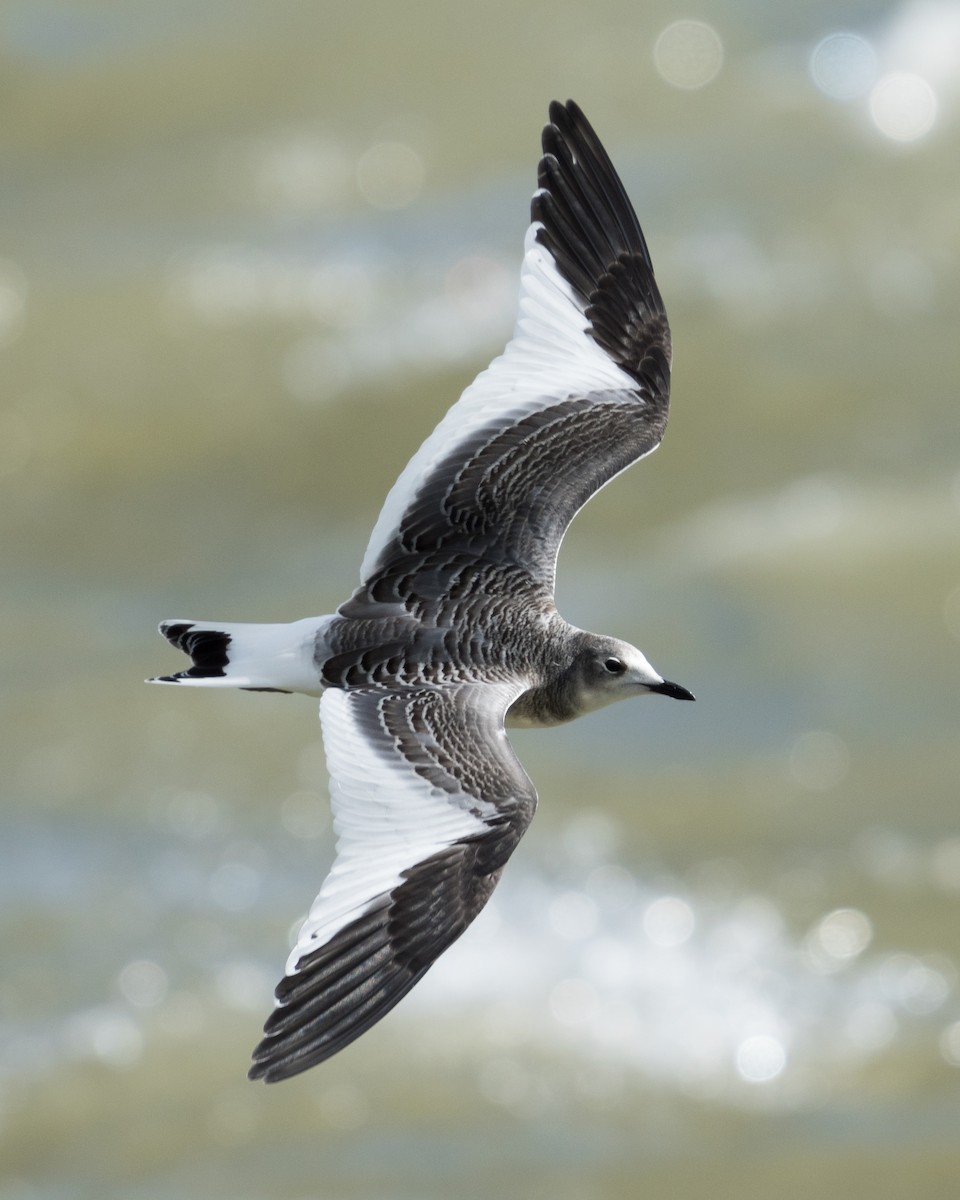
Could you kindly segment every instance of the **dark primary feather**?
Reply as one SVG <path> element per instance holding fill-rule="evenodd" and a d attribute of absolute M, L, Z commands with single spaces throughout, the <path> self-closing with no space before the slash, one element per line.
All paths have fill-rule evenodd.
<path fill-rule="evenodd" d="M 551 252 L 560 270 L 583 301 L 593 337 L 620 367 L 633 376 L 655 404 L 667 406 L 671 352 L 670 333 L 663 302 L 655 281 L 651 258 L 635 213 L 616 170 L 585 116 L 572 100 L 563 105 L 553 101 L 550 107 L 551 122 L 543 131 L 543 156 L 538 173 L 541 189 L 531 202 L 532 219 L 544 223 L 537 239 Z"/>
<path fill-rule="evenodd" d="M 602 240 L 606 247 L 600 265 L 621 253 L 641 256 L 648 270 L 653 271 L 652 261 L 638 219 L 617 172 L 594 130 L 577 104 L 569 99 L 565 105 L 554 100 L 549 107 L 550 122 L 542 132 L 543 157 L 538 172 L 540 186 L 554 198 L 577 196 L 582 197 L 581 218 L 594 227 L 594 237 Z M 544 196 L 536 194 L 531 204 L 532 220 L 543 220 Z M 557 163 L 560 168 L 559 175 L 550 170 L 548 160 Z"/>
<path fill-rule="evenodd" d="M 527 587 L 552 598 L 556 557 L 565 530 L 581 506 L 612 477 L 658 445 L 666 424 L 669 402 L 670 332 L 645 240 L 625 190 L 598 138 L 576 104 L 551 104 L 551 123 L 544 128 L 539 190 L 532 201 L 532 218 L 541 224 L 536 237 L 549 252 L 585 314 L 587 333 L 635 383 L 637 387 L 547 397 L 539 410 L 502 415 L 464 437 L 424 478 L 368 579 L 343 610 L 357 616 L 367 606 L 400 601 L 421 615 L 432 612 L 452 588 L 470 588 L 470 574 L 482 574 L 488 564 L 516 564 L 527 575 Z"/>
<path fill-rule="evenodd" d="M 460 843 L 409 870 L 406 881 L 319 950 L 301 959 L 297 975 L 285 977 L 276 990 L 279 1006 L 264 1025 L 264 1038 L 254 1052 L 250 1078 L 274 1082 L 298 1073 L 332 1056 L 366 1031 L 399 1002 L 478 914 L 499 880 L 500 870 L 483 875 L 477 871 L 478 849 L 471 843 Z"/>
<path fill-rule="evenodd" d="M 300 958 L 296 974 L 286 976 L 275 991 L 279 1005 L 264 1026 L 264 1037 L 255 1051 L 250 1076 L 274 1083 L 329 1058 L 372 1026 L 408 992 L 444 950 L 457 939 L 486 904 L 507 861 L 533 817 L 537 794 L 503 734 L 503 715 L 516 690 L 462 684 L 447 688 L 358 689 L 349 691 L 349 703 L 357 708 L 366 742 L 362 753 L 387 757 L 392 764 L 404 764 L 427 785 L 450 795 L 450 803 L 470 809 L 482 803 L 496 805 L 496 812 L 484 818 L 487 830 L 476 837 L 458 841 L 403 871 L 402 881 L 387 894 L 372 897 L 364 910 L 328 941 Z"/>

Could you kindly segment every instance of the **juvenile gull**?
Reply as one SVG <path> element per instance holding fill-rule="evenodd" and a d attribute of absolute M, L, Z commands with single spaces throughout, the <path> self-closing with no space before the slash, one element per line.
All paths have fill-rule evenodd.
<path fill-rule="evenodd" d="M 643 234 L 621 182 L 597 136 L 575 103 L 551 104 L 521 271 L 518 321 L 506 350 L 471 384 L 411 460 L 388 495 L 363 558 L 360 587 L 334 614 L 274 626 L 167 620 L 161 633 L 194 660 L 188 669 L 153 682 L 318 694 L 338 849 L 335 862 L 308 914 L 286 967 L 249 1074 L 272 1083 L 328 1059 L 377 1022 L 405 995 L 481 911 L 535 812 L 537 794 L 506 738 L 505 727 L 556 725 L 621 699 L 651 693 L 692 701 L 690 691 L 664 679 L 632 644 L 573 628 L 557 612 L 554 599 L 555 563 L 564 532 L 581 506 L 620 471 L 658 447 L 667 421 L 671 353 L 668 323 Z"/>

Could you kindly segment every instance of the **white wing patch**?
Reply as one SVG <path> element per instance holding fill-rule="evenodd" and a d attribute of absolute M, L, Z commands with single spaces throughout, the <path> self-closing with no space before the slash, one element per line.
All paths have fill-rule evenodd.
<path fill-rule="evenodd" d="M 308 914 L 287 963 L 286 975 L 294 975 L 301 958 L 330 941 L 336 933 L 365 911 L 373 901 L 389 893 L 402 882 L 403 872 L 460 840 L 482 833 L 487 827 L 483 817 L 498 812 L 495 805 L 464 794 L 461 798 L 434 787 L 419 775 L 399 752 L 389 757 L 377 750 L 358 724 L 356 708 L 357 694 L 330 688 L 321 698 L 320 715 L 331 785 L 331 799 L 337 843 L 336 860 Z"/>
<path fill-rule="evenodd" d="M 557 268 L 552 255 L 535 237 L 542 224 L 535 221 L 527 230 L 520 282 L 519 312 L 513 336 L 505 350 L 467 388 L 409 462 L 388 495 L 373 530 L 361 567 L 361 582 L 369 580 L 382 551 L 388 545 L 424 477 L 475 430 L 501 417 L 518 419 L 570 397 L 607 389 L 637 391 L 637 381 L 620 368 L 588 333 L 588 323 L 581 302 Z"/>

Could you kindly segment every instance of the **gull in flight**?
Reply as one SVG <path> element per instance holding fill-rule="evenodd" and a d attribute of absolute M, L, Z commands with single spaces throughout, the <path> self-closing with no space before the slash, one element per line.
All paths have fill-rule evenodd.
<path fill-rule="evenodd" d="M 521 268 L 518 319 L 507 349 L 469 386 L 410 461 L 387 496 L 364 555 L 359 588 L 332 614 L 281 624 L 238 624 L 170 619 L 160 632 L 193 660 L 189 668 L 151 682 L 318 694 L 337 844 L 335 860 L 302 926 L 249 1074 L 272 1083 L 301 1072 L 343 1049 L 391 1010 L 482 910 L 533 816 L 538 796 L 504 733 L 506 726 L 553 726 L 623 699 L 653 693 L 683 700 L 695 699 L 687 689 L 662 677 L 634 645 L 573 627 L 558 614 L 554 600 L 555 564 L 565 530 L 583 504 L 618 473 L 659 446 L 668 416 L 671 347 L 669 327 L 645 239 L 620 179 L 594 131 L 575 102 L 551 104 Z"/>

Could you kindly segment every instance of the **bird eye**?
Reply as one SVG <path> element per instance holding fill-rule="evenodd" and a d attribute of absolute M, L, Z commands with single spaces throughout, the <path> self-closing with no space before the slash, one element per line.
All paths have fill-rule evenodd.
<path fill-rule="evenodd" d="M 620 674 L 624 672 L 626 667 L 623 661 L 614 657 L 612 657 L 605 660 L 603 665 L 606 670 L 613 674 Z"/>

